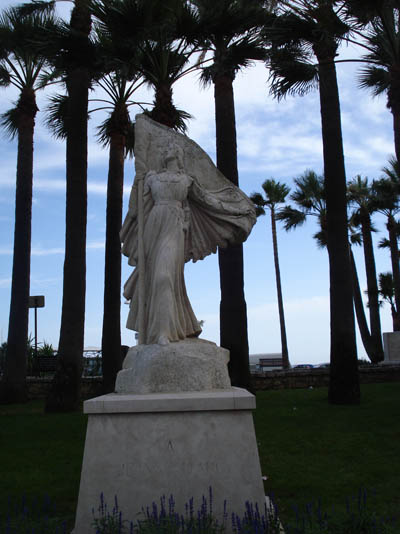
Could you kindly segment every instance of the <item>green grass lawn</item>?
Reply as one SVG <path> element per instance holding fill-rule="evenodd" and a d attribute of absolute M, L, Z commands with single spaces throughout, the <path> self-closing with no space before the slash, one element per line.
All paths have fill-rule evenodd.
<path fill-rule="evenodd" d="M 273 493 L 276 497 L 282 518 L 290 517 L 293 504 L 302 506 L 316 499 L 321 499 L 323 508 L 345 509 L 345 496 L 355 496 L 360 488 L 376 491 L 375 501 L 380 511 L 400 514 L 400 463 L 399 456 L 400 434 L 400 383 L 372 384 L 362 386 L 362 403 L 358 406 L 340 406 L 327 404 L 327 388 L 258 392 L 257 397 L 257 409 L 254 417 L 262 471 L 268 478 L 265 484 L 266 493 Z"/>
<path fill-rule="evenodd" d="M 399 455 L 400 433 L 400 383 L 363 385 L 362 390 L 362 402 L 360 406 L 334 406 L 327 403 L 327 389 L 267 391 L 257 393 L 257 407 L 254 417 L 263 475 L 268 477 L 265 483 L 266 493 L 274 493 L 283 522 L 292 516 L 292 505 L 301 506 L 320 498 L 324 509 L 344 507 L 345 497 L 356 495 L 360 487 L 376 491 L 376 505 L 379 511 L 397 513 L 400 509 L 400 466 Z M 0 449 L 1 459 L 0 516 L 4 516 L 9 498 L 20 499 L 24 494 L 28 500 L 48 494 L 56 506 L 56 518 L 66 518 L 68 526 L 72 526 L 78 492 L 87 417 L 79 413 L 69 414 L 43 414 L 43 402 L 37 401 L 22 405 L 0 406 Z"/>
<path fill-rule="evenodd" d="M 55 517 L 67 520 L 68 526 L 73 526 L 76 503 L 78 494 L 87 418 L 83 413 L 61 414 L 43 414 L 44 402 L 34 401 L 24 405 L 0 405 L 0 447 L 1 469 L 0 500 L 0 517 L 7 512 L 8 500 L 11 496 L 13 501 L 20 501 L 24 495 L 28 503 L 36 498 L 42 501 L 47 494 L 56 508 Z"/>

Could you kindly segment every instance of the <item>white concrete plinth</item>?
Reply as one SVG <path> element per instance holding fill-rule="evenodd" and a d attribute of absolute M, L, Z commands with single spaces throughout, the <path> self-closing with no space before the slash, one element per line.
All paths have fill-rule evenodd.
<path fill-rule="evenodd" d="M 230 511 L 243 515 L 246 501 L 258 503 L 262 510 L 264 505 L 264 491 L 251 410 L 255 408 L 255 397 L 243 389 L 231 388 L 224 390 L 139 395 L 123 394 L 111 394 L 86 401 L 83 409 L 89 416 L 74 534 L 87 534 L 91 532 L 92 508 L 97 511 L 102 492 L 111 510 L 116 494 L 124 518 L 136 521 L 142 508 L 157 503 L 162 495 L 175 497 L 175 511 L 185 514 L 185 505 L 193 496 L 195 510 L 200 508 L 203 495 L 207 497 L 211 485 L 213 494 L 213 514 L 221 519 L 225 499 Z"/>
<path fill-rule="evenodd" d="M 384 355 L 384 364 L 400 363 L 400 330 L 395 332 L 383 333 Z"/>

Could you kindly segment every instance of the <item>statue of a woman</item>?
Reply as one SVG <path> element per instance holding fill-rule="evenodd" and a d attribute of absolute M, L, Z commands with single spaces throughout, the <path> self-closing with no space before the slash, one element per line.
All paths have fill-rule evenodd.
<path fill-rule="evenodd" d="M 186 137 L 158 124 L 144 116 L 138 116 L 136 121 L 135 142 L 136 177 L 131 197 L 130 208 L 121 231 L 122 251 L 128 257 L 131 265 L 138 266 L 125 284 L 124 295 L 130 302 L 130 310 L 127 323 L 128 328 L 139 332 L 139 309 L 143 306 L 145 332 L 142 337 L 144 344 L 162 344 L 198 336 L 201 330 L 188 299 L 184 279 L 184 264 L 191 259 L 196 261 L 215 251 L 217 247 L 241 242 L 246 239 L 255 221 L 254 205 L 244 194 L 221 175 L 203 151 Z M 140 175 L 143 180 L 143 194 L 142 203 L 144 227 L 143 232 L 144 259 L 138 258 L 138 211 L 139 203 L 137 182 Z M 205 161 L 213 166 L 213 173 L 219 175 L 214 191 L 209 188 L 210 176 L 203 177 Z M 139 292 L 139 278 L 140 260 L 144 269 L 144 301 L 140 303 Z M 204 160 L 193 163 L 193 157 L 200 158 Z M 197 154 L 190 154 L 195 147 Z M 184 164 L 189 159 L 192 163 Z M 158 158 L 152 149 L 156 150 Z"/>

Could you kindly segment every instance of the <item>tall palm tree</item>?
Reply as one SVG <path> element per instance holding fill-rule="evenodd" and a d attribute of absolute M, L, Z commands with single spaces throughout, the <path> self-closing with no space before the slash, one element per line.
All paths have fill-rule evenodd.
<path fill-rule="evenodd" d="M 262 187 L 265 193 L 265 197 L 260 193 L 253 193 L 250 197 L 255 204 L 257 216 L 265 215 L 265 208 L 270 209 L 274 258 L 277 292 L 281 337 L 281 346 L 283 366 L 286 369 L 290 368 L 287 341 L 282 292 L 277 239 L 276 225 L 277 205 L 284 203 L 286 197 L 290 191 L 289 187 L 282 183 L 276 182 L 273 178 L 263 182 Z"/>
<path fill-rule="evenodd" d="M 121 369 L 121 340 L 120 317 L 121 285 L 121 251 L 119 234 L 122 222 L 123 187 L 124 175 L 124 164 L 126 155 L 133 156 L 134 134 L 134 125 L 129 116 L 128 107 L 134 103 L 131 99 L 133 92 L 139 87 L 140 83 L 128 82 L 123 70 L 118 73 L 107 74 L 95 83 L 105 91 L 106 97 L 101 99 L 93 99 L 89 101 L 99 103 L 99 107 L 90 110 L 90 114 L 100 110 L 111 110 L 108 116 L 98 128 L 98 139 L 103 146 L 109 148 L 109 160 L 107 190 L 105 257 L 105 267 L 104 304 L 102 336 L 102 355 L 103 389 L 104 393 L 109 393 L 113 391 L 117 372 Z M 65 116 L 65 112 L 68 107 L 68 95 L 57 95 L 51 98 L 46 123 L 56 138 L 65 139 L 67 134 Z"/>
<path fill-rule="evenodd" d="M 46 403 L 46 412 L 61 412 L 79 409 L 83 358 L 86 282 L 86 238 L 87 216 L 87 131 L 88 93 L 91 82 L 90 70 L 89 66 L 91 59 L 89 36 L 91 29 L 91 19 L 88 0 L 75 0 L 69 26 L 69 39 L 70 47 L 66 54 L 64 66 L 66 74 L 65 81 L 68 96 L 66 152 L 66 227 L 62 309 L 60 333 L 58 348 L 58 365 Z"/>
<path fill-rule="evenodd" d="M 368 179 L 358 176 L 349 182 L 348 187 L 348 197 L 349 201 L 355 208 L 351 216 L 351 221 L 352 225 L 361 227 L 362 238 L 367 284 L 368 301 L 371 335 L 371 340 L 373 347 L 372 361 L 376 363 L 384 359 L 382 340 L 379 306 L 378 284 L 372 238 L 372 231 L 374 231 L 371 219 L 371 214 L 375 211 L 374 200 L 372 193 L 371 187 L 368 183 Z"/>
<path fill-rule="evenodd" d="M 192 4 L 196 7 L 200 31 L 203 30 L 203 38 L 199 40 L 203 47 L 212 52 L 212 63 L 202 70 L 202 80 L 205 84 L 214 83 L 217 168 L 235 185 L 239 184 L 237 161 L 237 147 L 233 82 L 238 71 L 250 64 L 251 60 L 264 59 L 265 54 L 258 32 L 263 22 L 265 13 L 261 3 L 256 0 L 193 0 Z M 221 291 L 220 316 L 220 344 L 230 351 L 229 373 L 233 385 L 251 389 L 251 380 L 249 368 L 249 357 L 246 304 L 244 290 L 243 245 L 238 245 L 218 250 Z"/>
<path fill-rule="evenodd" d="M 0 86 L 14 85 L 19 91 L 19 99 L 15 106 L 2 116 L 1 123 L 11 138 L 18 137 L 14 243 L 11 296 L 7 347 L 4 374 L 0 390 L 0 399 L 6 402 L 21 402 L 27 399 L 25 382 L 27 365 L 28 313 L 29 308 L 31 239 L 32 198 L 33 180 L 33 144 L 35 120 L 38 109 L 36 102 L 36 92 L 45 86 L 48 80 L 45 74 L 45 61 L 32 50 L 31 42 L 39 25 L 48 27 L 54 23 L 52 18 L 41 14 L 29 15 L 21 17 L 16 9 L 9 9 L 2 13 L 0 19 L 0 47 L 1 51 L 0 70 Z"/>
<path fill-rule="evenodd" d="M 348 13 L 353 19 L 353 32 L 358 38 L 356 43 L 367 51 L 361 58 L 368 64 L 360 72 L 360 86 L 370 90 L 374 96 L 386 93 L 387 99 L 387 106 L 392 113 L 393 119 L 394 140 L 396 157 L 400 161 L 400 6 L 397 1 L 389 0 L 347 0 L 344 5 Z"/>
<path fill-rule="evenodd" d="M 66 124 L 66 226 L 62 311 L 59 343 L 58 348 L 58 365 L 46 402 L 45 411 L 60 412 L 79 409 L 80 401 L 84 331 L 86 280 L 86 237 L 87 215 L 87 137 L 88 93 L 92 78 L 92 70 L 95 65 L 94 49 L 90 40 L 91 25 L 90 0 L 74 0 L 69 24 L 63 24 L 51 32 L 40 32 L 34 44 L 58 72 L 62 73 L 68 96 Z M 56 0 L 44 1 L 32 1 L 19 7 L 21 14 L 32 12 L 49 11 L 54 9 Z"/>
<path fill-rule="evenodd" d="M 102 354 L 103 388 L 105 394 L 114 391 L 116 376 L 122 365 L 120 315 L 121 293 L 121 247 L 119 235 L 122 223 L 123 188 L 124 176 L 124 161 L 127 154 L 133 157 L 134 133 L 134 124 L 129 117 L 128 106 L 132 104 L 131 98 L 138 85 L 133 82 L 128 82 L 123 73 L 114 73 L 105 77 L 98 82 L 108 96 L 107 107 L 111 106 L 112 111 L 99 128 L 99 139 L 102 144 L 109 147 L 109 159 L 107 191 L 106 231 L 105 254 L 105 270 L 104 305 L 102 335 Z"/>
<path fill-rule="evenodd" d="M 360 398 L 353 304 L 351 268 L 348 244 L 346 184 L 341 124 L 340 106 L 335 61 L 340 42 L 349 33 L 349 27 L 340 16 L 341 3 L 334 0 L 287 0 L 279 3 L 276 18 L 265 27 L 264 35 L 269 53 L 267 64 L 271 73 L 271 92 L 280 99 L 288 94 L 303 94 L 315 87 L 319 87 L 326 199 L 327 239 L 330 273 L 331 361 L 330 369 L 329 402 L 334 403 L 351 404 L 359 402 Z"/>

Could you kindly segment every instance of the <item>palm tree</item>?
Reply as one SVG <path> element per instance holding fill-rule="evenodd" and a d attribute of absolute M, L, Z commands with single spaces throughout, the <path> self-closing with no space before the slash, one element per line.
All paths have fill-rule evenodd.
<path fill-rule="evenodd" d="M 395 295 L 394 288 L 393 277 L 391 271 L 386 273 L 379 273 L 379 294 L 383 300 L 390 304 L 391 311 L 393 324 L 393 331 L 399 331 L 399 319 L 400 313 L 396 306 L 394 296 Z"/>
<path fill-rule="evenodd" d="M 376 363 L 384 359 L 379 308 L 378 286 L 372 238 L 372 231 L 374 231 L 371 220 L 371 215 L 375 210 L 373 197 L 371 187 L 368 183 L 368 179 L 358 176 L 348 183 L 348 197 L 349 201 L 355 208 L 351 216 L 351 225 L 361 227 L 361 229 L 367 282 L 371 336 L 371 341 L 373 348 L 372 361 Z"/>
<path fill-rule="evenodd" d="M 326 200 L 327 240 L 330 270 L 331 361 L 330 370 L 329 401 L 333 403 L 353 404 L 359 402 L 360 398 L 353 304 L 351 268 L 348 242 L 346 180 L 341 125 L 339 94 L 335 64 L 335 60 L 340 42 L 349 33 L 349 27 L 340 17 L 340 7 L 335 11 L 337 2 L 333 0 L 290 0 L 280 2 L 275 19 L 265 27 L 264 34 L 269 53 L 267 64 L 271 71 L 271 92 L 280 99 L 288 94 L 303 94 L 315 87 L 319 87 Z"/>
<path fill-rule="evenodd" d="M 105 394 L 114 391 L 116 376 L 122 365 L 120 315 L 121 293 L 121 247 L 119 234 L 122 224 L 123 184 L 124 180 L 124 161 L 127 154 L 133 157 L 134 133 L 134 124 L 129 117 L 128 106 L 132 104 L 131 97 L 139 84 L 128 82 L 125 76 L 118 73 L 114 73 L 101 79 L 98 84 L 107 93 L 109 100 L 104 103 L 110 105 L 112 110 L 107 118 L 99 128 L 99 139 L 102 144 L 109 147 L 109 161 L 107 191 L 105 262 L 104 308 L 102 334 L 102 354 L 103 388 Z"/>
<path fill-rule="evenodd" d="M 141 75 L 146 84 L 154 89 L 155 95 L 152 110 L 147 112 L 150 117 L 164 125 L 184 132 L 187 128 L 184 121 L 191 116 L 184 111 L 177 109 L 173 102 L 173 85 L 182 77 L 198 68 L 198 62 L 189 65 L 189 60 L 197 51 L 189 37 L 193 31 L 196 20 L 193 11 L 185 0 L 106 0 L 93 0 L 92 11 L 103 35 L 107 35 L 114 49 L 114 58 L 118 64 L 130 64 L 133 72 Z"/>
<path fill-rule="evenodd" d="M 40 14 L 21 17 L 15 8 L 3 11 L 0 20 L 0 45 L 1 49 L 0 72 L 0 85 L 4 86 L 12 85 L 19 90 L 19 99 L 15 106 L 2 116 L 1 123 L 11 139 L 18 137 L 14 243 L 11 296 L 6 360 L 0 394 L 1 399 L 6 402 L 21 402 L 27 400 L 25 383 L 27 364 L 28 319 L 30 283 L 31 233 L 33 173 L 33 144 L 35 120 L 38 109 L 36 103 L 36 92 L 45 86 L 48 81 L 44 71 L 45 63 L 31 48 L 31 42 L 39 25 L 48 27 L 54 23 L 53 18 Z"/>
<path fill-rule="evenodd" d="M 86 280 L 86 236 L 87 214 L 87 137 L 88 93 L 92 78 L 92 70 L 95 66 L 94 48 L 89 38 L 91 27 L 90 0 L 75 0 L 69 24 L 61 24 L 51 32 L 39 31 L 34 43 L 58 73 L 62 74 L 68 95 L 66 117 L 66 230 L 62 311 L 60 333 L 58 348 L 58 366 L 47 397 L 45 409 L 50 412 L 61 412 L 79 409 L 80 401 L 84 331 Z M 44 12 L 54 10 L 55 0 L 32 1 L 19 7 L 20 14 L 35 12 Z"/>
<path fill-rule="evenodd" d="M 237 72 L 248 65 L 252 60 L 265 59 L 265 54 L 258 32 L 264 20 L 264 9 L 258 0 L 193 0 L 192 4 L 196 7 L 200 32 L 204 35 L 199 40 L 204 48 L 213 52 L 212 63 L 201 71 L 203 84 L 214 83 L 217 167 L 233 184 L 238 185 L 237 152 L 233 82 Z M 230 351 L 229 373 L 233 385 L 251 389 L 251 380 L 249 366 L 249 357 L 246 303 L 244 293 L 243 245 L 239 245 L 218 250 L 221 292 L 220 315 L 220 344 Z"/>
<path fill-rule="evenodd" d="M 289 187 L 284 184 L 277 182 L 273 178 L 265 181 L 262 185 L 265 194 L 265 198 L 259 193 L 253 193 L 250 197 L 255 204 L 257 216 L 264 215 L 266 206 L 270 210 L 275 269 L 280 326 L 283 367 L 286 369 L 290 368 L 286 332 L 280 272 L 277 240 L 276 223 L 277 205 L 283 203 L 290 190 Z"/>
<path fill-rule="evenodd" d="M 372 183 L 372 189 L 375 195 L 375 206 L 377 211 L 385 215 L 387 219 L 386 225 L 389 236 L 389 242 L 394 290 L 394 294 L 396 310 L 400 310 L 400 272 L 398 242 L 398 223 L 395 217 L 399 214 L 400 210 L 399 193 L 400 195 L 400 179 L 399 164 L 396 159 L 391 159 L 388 167 L 383 168 L 384 177 Z M 400 328 L 400 318 L 396 322 L 396 330 Z"/>
<path fill-rule="evenodd" d="M 121 369 L 121 340 L 120 317 L 121 285 L 121 254 L 119 234 L 122 222 L 123 185 L 124 177 L 124 163 L 126 155 L 133 156 L 134 134 L 134 124 L 131 120 L 127 108 L 134 103 L 130 100 L 133 93 L 140 85 L 133 82 L 128 82 L 123 72 L 110 74 L 97 81 L 97 85 L 102 88 L 106 95 L 107 99 L 91 99 L 90 102 L 101 102 L 100 107 L 91 109 L 91 113 L 101 110 L 112 109 L 109 115 L 98 128 L 98 139 L 103 146 L 109 148 L 109 161 L 107 191 L 105 258 L 105 272 L 104 305 L 102 337 L 102 356 L 103 388 L 105 394 L 113 391 L 117 372 Z M 56 138 L 66 139 L 66 128 L 65 114 L 68 99 L 68 95 L 57 95 L 51 98 L 46 123 Z"/>
<path fill-rule="evenodd" d="M 360 79 L 360 86 L 370 90 L 374 96 L 386 93 L 387 99 L 387 106 L 392 113 L 393 119 L 394 140 L 396 157 L 400 161 L 400 25 L 400 5 L 392 0 L 346 0 L 345 7 L 349 15 L 355 19 L 358 29 L 353 25 L 353 31 L 358 37 L 357 44 L 365 49 L 366 53 L 360 58 L 368 64 L 361 70 Z"/>

